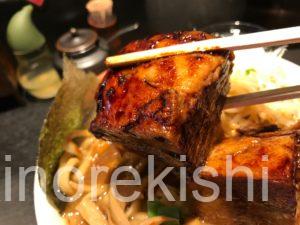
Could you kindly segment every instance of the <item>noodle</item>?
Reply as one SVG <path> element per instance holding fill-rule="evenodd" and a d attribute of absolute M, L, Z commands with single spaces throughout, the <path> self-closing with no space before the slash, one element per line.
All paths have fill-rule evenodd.
<path fill-rule="evenodd" d="M 85 180 L 83 188 L 84 193 L 83 196 L 74 202 L 67 203 L 67 207 L 62 215 L 67 225 L 79 224 L 86 225 L 158 225 L 164 222 L 175 220 L 175 219 L 162 216 L 157 216 L 149 218 L 144 208 L 145 204 L 145 200 L 142 193 L 138 199 L 130 203 L 121 202 L 115 198 L 109 184 L 111 173 L 119 166 L 132 166 L 142 175 L 147 167 L 147 160 L 131 152 L 126 151 L 118 146 L 106 141 L 97 139 L 87 131 L 75 131 L 69 135 L 64 146 L 65 152 L 60 160 L 59 166 L 59 170 L 63 171 L 58 178 L 58 184 L 60 191 L 69 196 L 74 195 L 80 186 L 79 181 Z M 148 178 L 146 174 L 142 178 L 142 185 L 137 187 L 133 186 L 119 186 L 118 191 L 123 194 L 128 194 L 128 196 L 136 190 L 144 192 L 148 184 Z M 92 183 L 92 180 L 90 172 L 91 168 L 97 168 L 101 166 L 105 166 L 109 168 L 107 172 L 97 174 L 96 184 Z M 155 175 L 165 168 L 165 165 L 157 163 L 155 170 Z M 132 174 L 127 172 L 121 175 L 123 179 L 132 179 Z M 169 187 L 172 194 L 178 199 L 177 188 Z M 168 202 L 158 191 L 157 196 L 164 202 Z"/>
<path fill-rule="evenodd" d="M 96 204 L 90 200 L 90 196 L 88 195 L 86 195 L 77 207 L 77 209 L 80 213 L 84 220 L 88 222 L 89 225 L 100 225 L 98 224 L 108 225 L 108 222 L 105 215 L 104 215 Z"/>
<path fill-rule="evenodd" d="M 74 195 L 76 192 L 70 184 L 71 180 L 70 180 L 72 168 L 73 170 L 75 166 L 79 164 L 80 161 L 76 158 L 70 158 L 65 165 L 60 168 L 61 173 L 58 173 L 58 185 L 61 190 L 65 193 L 70 196 Z"/>
<path fill-rule="evenodd" d="M 126 215 L 124 212 L 124 211 L 120 205 L 117 201 L 112 194 L 111 190 L 109 195 L 110 203 L 110 209 L 112 213 L 113 211 L 112 216 L 113 220 L 115 221 L 117 225 L 130 225 L 130 224 Z"/>

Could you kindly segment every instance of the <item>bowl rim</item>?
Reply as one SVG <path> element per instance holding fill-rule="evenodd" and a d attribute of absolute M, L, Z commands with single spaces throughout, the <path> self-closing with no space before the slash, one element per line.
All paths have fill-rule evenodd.
<path fill-rule="evenodd" d="M 58 210 L 53 207 L 48 201 L 47 197 L 45 193 L 42 189 L 39 183 L 38 173 L 36 172 L 35 171 L 34 178 L 33 190 L 34 200 L 34 206 L 36 221 L 37 225 L 65 225 L 65 223 L 58 211 Z"/>

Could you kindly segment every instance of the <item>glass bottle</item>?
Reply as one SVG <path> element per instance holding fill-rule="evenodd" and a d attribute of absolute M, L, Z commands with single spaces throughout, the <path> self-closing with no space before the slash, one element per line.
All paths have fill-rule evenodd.
<path fill-rule="evenodd" d="M 17 71 L 17 75 L 19 83 L 29 94 L 39 99 L 47 99 L 55 96 L 61 84 L 61 79 L 54 67 L 52 57 L 46 45 L 45 37 L 42 35 L 32 22 L 31 16 L 33 9 L 33 5 L 27 5 L 13 15 L 9 22 L 7 29 L 7 39 L 8 43 L 12 49 L 17 60 L 18 66 Z"/>
<path fill-rule="evenodd" d="M 57 72 L 52 64 L 52 56 L 46 46 L 43 46 L 42 48 L 31 53 L 24 55 L 15 55 L 18 63 L 17 74 L 18 80 L 22 88 L 26 90 L 29 94 L 39 99 L 47 99 L 51 98 L 55 96 L 61 84 L 61 79 Z"/>

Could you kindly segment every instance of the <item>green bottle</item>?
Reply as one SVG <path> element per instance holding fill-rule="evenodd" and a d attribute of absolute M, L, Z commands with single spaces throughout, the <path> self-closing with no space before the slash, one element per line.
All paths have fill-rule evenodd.
<path fill-rule="evenodd" d="M 18 80 L 20 84 L 28 93 L 37 98 L 42 99 L 47 99 L 55 96 L 61 84 L 61 80 L 57 72 L 53 66 L 52 57 L 47 47 L 45 38 L 32 22 L 32 17 L 33 5 L 27 5 L 13 15 L 8 24 L 7 31 L 7 40 L 9 45 L 12 49 L 18 61 L 18 68 L 17 70 Z"/>

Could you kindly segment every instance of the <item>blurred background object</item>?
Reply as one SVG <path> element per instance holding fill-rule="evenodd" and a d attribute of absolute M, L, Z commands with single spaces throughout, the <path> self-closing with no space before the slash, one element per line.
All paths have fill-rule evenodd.
<path fill-rule="evenodd" d="M 36 25 L 40 31 L 44 34 L 49 42 L 49 46 L 53 48 L 55 40 L 70 27 L 75 25 L 82 26 L 86 25 L 85 19 L 87 14 L 84 7 L 85 7 L 86 0 L 62 0 L 56 1 L 50 0 L 46 0 L 43 5 L 43 6 L 33 12 L 33 20 Z M 0 25 L 1 33 L 4 34 L 10 17 L 23 6 L 27 4 L 25 0 L 0 0 L 0 18 L 1 20 Z M 1 35 L 0 38 L 3 39 L 3 35 Z"/>
<path fill-rule="evenodd" d="M 206 26 L 210 24 L 238 20 L 258 24 L 268 29 L 289 26 L 298 25 L 300 21 L 300 13 L 299 15 L 300 3 L 298 0 L 211 0 L 190 0 L 186 1 L 178 0 L 114 0 L 113 9 L 112 13 L 118 17 L 118 25 L 122 26 L 137 21 L 150 33 L 187 29 L 195 25 L 199 27 Z M 61 1 L 46 0 L 43 6 L 37 11 L 33 13 L 34 21 L 42 33 L 46 35 L 47 38 L 53 45 L 58 37 L 72 27 L 87 27 L 88 12 L 86 9 L 87 0 L 59 0 Z M 27 2 L 19 0 L 0 0 L 0 27 L 3 33 L 11 15 Z"/>
<path fill-rule="evenodd" d="M 262 31 L 266 30 L 266 29 L 258 25 L 250 23 L 247 23 L 239 21 L 233 21 L 231 22 L 227 22 L 210 24 L 210 25 L 199 28 L 197 29 L 200 29 L 206 32 L 213 34 L 218 37 L 223 37 L 227 36 L 244 34 L 249 33 Z"/>
<path fill-rule="evenodd" d="M 112 26 L 116 23 L 117 19 L 115 15 L 113 13 L 113 1 L 111 0 L 90 0 L 86 5 L 86 9 L 88 10 L 89 14 L 88 19 L 88 23 L 92 26 L 97 28 L 104 29 Z"/>
<path fill-rule="evenodd" d="M 20 94 L 18 88 L 17 76 L 16 71 L 16 63 L 8 48 L 0 43 L 0 97 L 0 112 L 12 108 L 16 107 L 19 105 L 24 105 L 25 101 L 24 100 Z"/>
<path fill-rule="evenodd" d="M 158 32 L 171 31 L 181 29 L 191 29 L 197 26 L 201 26 L 210 24 L 218 21 L 222 22 L 232 20 L 236 20 L 242 17 L 244 13 L 246 6 L 246 0 L 191 0 L 187 1 L 177 0 L 146 0 L 146 8 L 147 16 L 150 22 L 150 28 L 154 30 L 159 28 Z"/>
<path fill-rule="evenodd" d="M 199 28 L 196 27 L 196 29 L 199 29 L 212 34 L 218 37 L 223 37 L 227 36 L 244 34 L 256 32 L 264 31 L 267 29 L 263 27 L 255 24 L 238 21 L 231 21 L 233 22 L 228 22 L 211 24 L 207 26 Z M 254 49 L 242 50 L 245 52 L 253 53 L 257 51 L 260 52 L 267 52 L 273 55 L 280 57 L 282 57 L 286 51 L 288 46 L 287 45 L 284 45 L 280 46 L 275 46 L 256 49 Z"/>
<path fill-rule="evenodd" d="M 47 47 L 45 38 L 35 26 L 32 21 L 31 17 L 33 9 L 33 5 L 27 5 L 15 13 L 11 18 L 7 27 L 7 41 L 17 60 L 17 76 L 20 86 L 32 96 L 39 99 L 46 99 L 53 98 L 56 94 L 61 84 L 61 80 L 57 72 L 53 66 L 53 59 Z"/>
<path fill-rule="evenodd" d="M 102 36 L 102 29 L 99 35 L 91 29 L 82 29 L 72 28 L 58 39 L 56 43 L 56 47 L 57 51 L 54 57 L 54 62 L 57 69 L 62 73 L 63 55 L 65 54 L 68 58 L 72 60 L 78 68 L 98 74 L 105 68 L 104 61 L 107 55 L 111 53 L 115 53 L 120 42 L 119 38 L 127 33 L 138 29 L 139 25 L 138 23 L 134 23 L 119 29 L 113 32 L 111 36 L 106 39 Z"/>
<path fill-rule="evenodd" d="M 300 0 L 263 0 L 265 1 L 257 0 L 247 0 L 247 12 L 244 19 L 246 21 L 256 21 L 256 23 L 268 28 L 275 27 L 279 27 L 296 26 L 300 24 L 300 16 L 299 12 L 300 8 Z"/>
<path fill-rule="evenodd" d="M 108 54 L 108 46 L 100 47 L 101 46 L 105 45 L 105 43 L 99 44 L 98 41 L 98 37 L 97 33 L 90 29 L 81 29 L 71 28 L 68 32 L 64 34 L 58 39 L 56 43 L 56 47 L 58 51 L 55 55 L 55 64 L 58 69 L 62 72 L 63 53 L 70 59 L 74 62 L 77 67 L 86 71 L 90 71 L 95 73 L 99 73 L 105 68 L 103 63 L 105 58 Z"/>
<path fill-rule="evenodd" d="M 300 21 L 300 14 L 298 13 L 300 8 L 300 1 L 296 0 L 224 0 L 191 0 L 187 1 L 177 0 L 146 0 L 145 4 L 146 14 L 151 30 L 162 32 L 183 29 L 190 29 L 194 27 L 200 27 L 207 26 L 214 23 L 222 23 L 230 21 L 245 21 L 251 23 L 258 24 L 269 29 L 282 27 L 299 25 Z"/>
<path fill-rule="evenodd" d="M 110 51 L 110 53 L 116 53 L 121 46 L 122 42 L 119 37 L 131 31 L 137 30 L 139 26 L 138 22 L 130 25 L 126 25 L 116 26 L 117 21 L 117 17 L 115 15 L 113 11 L 113 0 L 89 0 L 86 5 L 86 8 L 89 14 L 87 20 L 88 24 L 98 33 L 99 37 L 99 43 L 100 47 Z"/>

